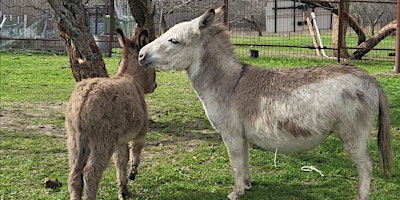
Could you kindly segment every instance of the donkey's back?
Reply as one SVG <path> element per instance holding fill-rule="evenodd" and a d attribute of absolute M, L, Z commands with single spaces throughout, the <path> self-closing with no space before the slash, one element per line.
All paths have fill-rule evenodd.
<path fill-rule="evenodd" d="M 144 96 L 138 90 L 135 82 L 133 82 L 127 79 L 115 78 L 93 78 L 91 79 L 87 79 L 77 83 L 74 91 L 71 96 L 67 114 L 68 114 L 68 119 L 72 119 L 77 123 L 77 128 L 81 129 L 78 133 L 85 134 L 85 137 L 89 137 L 93 140 L 103 140 L 102 136 L 107 136 L 107 133 L 113 132 L 115 138 L 121 138 L 124 134 L 132 132 L 132 129 L 140 129 L 144 126 L 143 122 L 147 120 L 146 106 L 144 103 Z M 96 131 L 93 130 L 93 125 L 97 126 Z M 132 122 L 141 123 L 139 124 L 133 124 Z M 78 112 L 71 112 L 75 110 Z"/>

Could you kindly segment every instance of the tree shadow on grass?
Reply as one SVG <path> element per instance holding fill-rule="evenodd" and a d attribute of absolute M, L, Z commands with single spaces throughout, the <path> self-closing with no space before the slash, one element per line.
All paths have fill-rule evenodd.
<path fill-rule="evenodd" d="M 317 200 L 321 199 L 312 194 L 309 187 L 302 184 L 293 184 L 275 183 L 277 182 L 272 183 L 254 182 L 251 191 L 246 191 L 244 195 L 241 199 L 244 200 L 244 199 L 248 200 L 253 199 L 260 199 L 261 196 L 262 199 L 285 200 L 297 199 L 306 200 Z M 321 186 L 316 186 L 319 187 Z M 332 198 L 335 199 L 337 198 Z"/>
<path fill-rule="evenodd" d="M 186 122 L 175 120 L 168 122 L 164 122 L 160 121 L 150 120 L 150 132 L 154 132 L 166 135 L 167 136 L 172 136 L 179 139 L 179 141 L 199 140 L 210 141 L 215 141 L 222 142 L 221 138 L 219 133 L 214 130 L 208 122 L 203 119 L 198 120 L 200 121 L 194 120 Z"/>

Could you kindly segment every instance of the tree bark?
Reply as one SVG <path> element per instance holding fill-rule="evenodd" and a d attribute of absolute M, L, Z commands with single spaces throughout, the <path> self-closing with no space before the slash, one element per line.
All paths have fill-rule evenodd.
<path fill-rule="evenodd" d="M 361 43 L 362 44 L 358 45 L 358 49 L 351 55 L 350 59 L 357 60 L 359 60 L 366 54 L 371 50 L 382 40 L 389 35 L 395 31 L 396 31 L 396 21 L 392 21 L 392 22 L 382 28 L 373 36 L 366 41 Z"/>
<path fill-rule="evenodd" d="M 154 40 L 156 37 L 154 19 L 154 13 L 152 5 L 152 0 L 129 0 L 129 4 L 131 11 L 132 14 L 140 30 L 147 30 L 149 34 L 149 37 L 150 41 Z"/>
<path fill-rule="evenodd" d="M 359 25 L 357 21 L 352 15 L 348 14 L 348 12 L 343 12 L 344 15 L 348 22 L 348 24 L 356 33 L 358 37 L 358 45 L 365 41 L 366 39 L 366 35 L 364 29 Z M 332 11 L 334 12 L 332 13 L 338 13 L 337 9 Z"/>
<path fill-rule="evenodd" d="M 338 49 L 338 43 L 340 39 L 342 45 L 340 49 L 339 48 L 340 57 L 341 58 L 345 58 L 345 59 L 350 57 L 350 55 L 348 52 L 347 46 L 346 43 L 346 35 L 348 24 L 348 15 L 346 15 L 342 16 L 343 21 L 344 22 L 340 23 L 339 22 L 338 14 L 337 16 L 335 13 L 334 18 L 334 26 L 332 32 L 332 47 Z M 349 11 L 349 2 L 345 2 L 344 5 L 344 12 L 348 13 Z M 339 29 L 343 30 L 343 35 L 342 33 L 341 38 L 339 38 Z M 338 51 L 334 51 L 335 58 L 336 57 L 338 57 Z M 339 24 L 340 24 L 340 27 L 339 28 Z"/>
<path fill-rule="evenodd" d="M 77 82 L 87 78 L 100 77 L 109 77 L 100 51 L 95 41 L 88 28 L 84 6 L 81 0 L 48 0 L 54 12 L 54 16 L 53 17 L 55 26 L 61 39 L 64 41 L 64 45 L 68 53 L 71 69 L 74 77 Z M 84 63 L 77 61 L 81 59 Z"/>

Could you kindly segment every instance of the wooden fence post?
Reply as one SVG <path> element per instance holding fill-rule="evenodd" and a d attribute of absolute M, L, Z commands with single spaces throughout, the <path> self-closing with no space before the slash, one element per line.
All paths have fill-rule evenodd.
<path fill-rule="evenodd" d="M 337 57 L 337 62 L 341 63 L 340 62 L 341 52 L 342 44 L 342 40 L 341 40 L 344 30 L 341 28 L 344 26 L 340 25 L 343 23 L 343 13 L 344 7 L 343 0 L 340 0 L 339 3 L 339 10 L 338 15 L 339 25 L 338 36 L 338 40 Z"/>
<path fill-rule="evenodd" d="M 228 0 L 224 0 L 224 4 L 225 8 L 224 13 L 224 25 L 228 27 L 228 31 L 230 28 L 229 29 L 228 17 L 228 11 L 229 9 L 228 4 Z"/>
<path fill-rule="evenodd" d="M 110 8 L 109 6 L 110 12 L 110 21 L 109 41 L 108 41 L 109 43 L 107 52 L 107 56 L 110 57 L 112 56 L 113 41 L 114 37 L 115 23 L 115 19 L 114 0 L 110 0 Z"/>
<path fill-rule="evenodd" d="M 397 15 L 396 36 L 396 43 L 395 64 L 394 73 L 398 74 L 399 72 L 400 74 L 400 0 L 397 0 Z"/>

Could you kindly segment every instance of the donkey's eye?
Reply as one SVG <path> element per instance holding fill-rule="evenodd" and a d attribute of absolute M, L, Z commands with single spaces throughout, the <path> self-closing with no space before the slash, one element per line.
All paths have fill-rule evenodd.
<path fill-rule="evenodd" d="M 168 40 L 170 42 L 174 44 L 180 43 L 176 40 L 177 39 L 172 38 Z"/>

